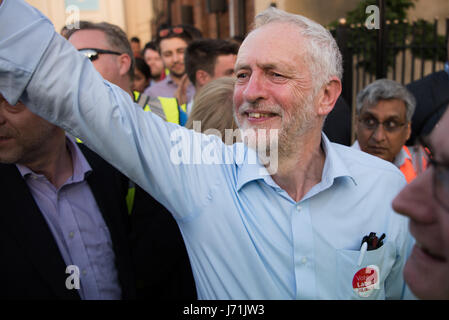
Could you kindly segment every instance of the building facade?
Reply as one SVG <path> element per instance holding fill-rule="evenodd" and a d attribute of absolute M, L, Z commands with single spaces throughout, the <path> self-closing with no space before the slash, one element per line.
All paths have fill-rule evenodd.
<path fill-rule="evenodd" d="M 192 24 L 201 31 L 205 37 L 225 39 L 234 36 L 245 36 L 251 26 L 255 15 L 272 5 L 289 12 L 302 14 L 324 25 L 344 16 L 346 12 L 355 8 L 360 0 L 25 0 L 36 7 L 51 19 L 58 31 L 66 24 L 76 18 L 98 22 L 105 21 L 118 25 L 124 29 L 130 37 L 137 36 L 145 43 L 155 36 L 157 27 L 165 23 L 172 25 L 183 24 Z M 431 20 L 438 15 L 441 19 L 449 16 L 449 0 L 417 0 L 414 9 L 410 10 L 409 16 L 412 20 L 421 18 Z M 444 29 L 439 31 L 444 34 Z"/>

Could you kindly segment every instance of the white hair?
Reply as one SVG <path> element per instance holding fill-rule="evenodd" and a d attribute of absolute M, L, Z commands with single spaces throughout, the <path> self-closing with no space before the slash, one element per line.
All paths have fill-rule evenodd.
<path fill-rule="evenodd" d="M 341 80 L 343 75 L 342 56 L 337 44 L 330 32 L 321 25 L 303 16 L 290 13 L 271 7 L 256 16 L 253 31 L 265 25 L 272 23 L 291 23 L 298 27 L 299 34 L 308 40 L 309 45 L 304 47 L 307 53 L 305 57 L 306 63 L 309 67 L 311 76 L 315 79 L 316 89 L 318 90 L 325 84 L 329 82 L 330 78 L 334 76 Z"/>
<path fill-rule="evenodd" d="M 416 99 L 404 86 L 397 82 L 392 80 L 386 79 L 379 79 L 369 85 L 362 90 L 357 96 L 357 101 L 356 112 L 359 116 L 364 107 L 369 107 L 377 105 L 379 101 L 384 100 L 398 99 L 403 101 L 406 107 L 406 118 L 409 123 L 411 121 L 416 107 Z"/>

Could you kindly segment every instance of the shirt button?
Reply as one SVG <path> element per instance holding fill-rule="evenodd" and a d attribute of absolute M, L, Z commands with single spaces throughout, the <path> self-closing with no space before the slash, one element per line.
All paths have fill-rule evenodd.
<path fill-rule="evenodd" d="M 301 260 L 301 264 L 305 265 L 307 262 L 308 261 L 306 257 L 303 257 Z"/>
<path fill-rule="evenodd" d="M 69 236 L 72 240 L 74 236 L 74 232 L 70 232 L 69 235 Z"/>
<path fill-rule="evenodd" d="M 301 211 L 302 210 L 302 206 L 298 205 L 296 207 L 297 211 Z"/>
<path fill-rule="evenodd" d="M 86 272 L 88 271 L 84 270 L 82 271 L 82 275 L 86 276 L 85 275 L 88 273 Z"/>

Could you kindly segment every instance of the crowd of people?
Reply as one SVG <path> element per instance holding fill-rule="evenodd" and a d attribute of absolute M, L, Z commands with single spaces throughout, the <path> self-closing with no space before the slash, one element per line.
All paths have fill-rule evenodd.
<path fill-rule="evenodd" d="M 389 79 L 379 79 L 357 93 L 355 126 L 356 141 L 351 140 L 352 114 L 342 96 L 342 56 L 333 37 L 323 26 L 307 18 L 270 7 L 255 17 L 255 25 L 243 41 L 204 38 L 200 31 L 189 25 L 160 26 L 154 39 L 142 48 L 139 40 L 112 24 L 81 21 L 76 29 L 65 27 L 59 35 L 41 13 L 21 0 L 0 0 L 0 195 L 3 205 L 0 215 L 0 272 L 5 276 L 1 299 L 66 299 L 99 300 L 132 299 L 172 300 L 184 299 L 449 299 L 449 142 L 446 138 L 449 131 L 449 61 L 444 70 L 405 86 Z"/>

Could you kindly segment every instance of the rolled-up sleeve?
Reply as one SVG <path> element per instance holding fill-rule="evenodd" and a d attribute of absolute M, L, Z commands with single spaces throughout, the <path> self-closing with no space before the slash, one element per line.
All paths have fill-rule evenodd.
<path fill-rule="evenodd" d="M 10 104 L 15 105 L 29 82 L 32 75 L 55 33 L 53 25 L 39 11 L 28 5 L 26 5 L 20 0 L 4 0 L 0 7 L 0 91 L 5 98 Z"/>

